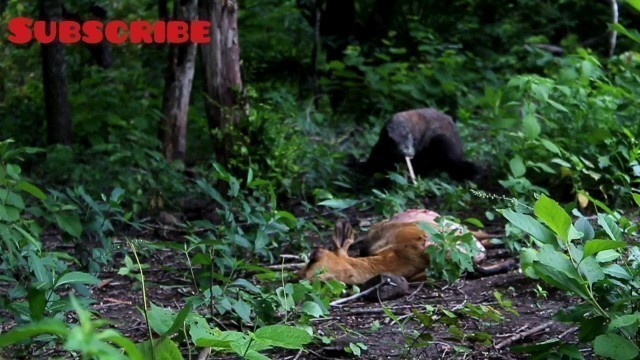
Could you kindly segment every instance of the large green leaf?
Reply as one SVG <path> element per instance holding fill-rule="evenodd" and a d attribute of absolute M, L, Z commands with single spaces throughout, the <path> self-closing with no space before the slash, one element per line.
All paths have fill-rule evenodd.
<path fill-rule="evenodd" d="M 581 234 L 576 231 L 572 224 L 570 217 L 558 203 L 542 194 L 534 206 L 534 211 L 537 217 L 539 218 L 566 242 L 572 239 L 580 238 Z"/>
<path fill-rule="evenodd" d="M 512 174 L 516 178 L 524 176 L 526 172 L 526 167 L 523 160 L 519 155 L 515 155 L 509 162 L 509 166 Z"/>
<path fill-rule="evenodd" d="M 534 114 L 527 114 L 523 119 L 523 131 L 525 136 L 529 139 L 533 139 L 537 138 L 540 133 L 541 129 L 540 125 Z M 520 176 L 515 176 L 518 177 Z"/>
<path fill-rule="evenodd" d="M 626 0 L 626 2 L 636 9 L 638 11 L 640 11 L 640 0 Z"/>
<path fill-rule="evenodd" d="M 532 267 L 540 278 L 547 283 L 560 289 L 571 292 L 585 299 L 590 299 L 587 283 L 569 276 L 565 273 L 556 269 L 555 267 L 539 263 L 534 263 Z"/>
<path fill-rule="evenodd" d="M 153 341 L 154 348 L 155 352 L 155 360 L 180 360 L 184 359 L 178 346 L 169 338 L 161 338 Z M 143 342 L 136 344 L 137 349 L 139 350 L 144 360 L 145 359 L 151 359 L 153 358 L 150 339 Z"/>
<path fill-rule="evenodd" d="M 509 209 L 501 211 L 502 215 L 515 226 L 526 232 L 534 238 L 545 244 L 556 244 L 556 237 L 554 234 L 532 217 L 528 215 L 515 212 Z"/>
<path fill-rule="evenodd" d="M 594 284 L 596 282 L 601 280 L 605 277 L 604 273 L 602 269 L 598 263 L 592 256 L 588 258 L 584 258 L 580 263 L 579 268 L 580 273 L 584 275 L 587 279 L 590 285 Z"/>
<path fill-rule="evenodd" d="M 594 341 L 594 350 L 595 354 L 601 356 L 618 360 L 630 360 L 636 358 L 639 354 L 638 348 L 635 344 L 623 337 L 617 334 L 609 332 L 596 337 Z"/>
<path fill-rule="evenodd" d="M 28 301 L 30 313 L 33 320 L 42 320 L 46 307 L 47 300 L 45 295 L 45 291 L 41 289 L 30 287 L 28 291 Z"/>
<path fill-rule="evenodd" d="M 608 250 L 622 248 L 626 247 L 627 243 L 623 241 L 618 241 L 602 239 L 595 239 L 587 242 L 584 247 L 584 252 L 583 256 L 586 257 L 596 254 L 604 250 Z"/>
<path fill-rule="evenodd" d="M 148 311 L 147 312 L 149 325 L 156 333 L 160 334 L 164 334 L 168 332 L 172 327 L 176 318 L 175 312 L 170 309 L 157 306 L 155 304 L 151 303 Z"/>
<path fill-rule="evenodd" d="M 96 277 L 90 274 L 76 271 L 72 271 L 65 274 L 60 277 L 57 281 L 54 288 L 56 288 L 65 284 L 72 284 L 76 283 L 87 284 L 91 284 L 95 285 L 100 283 L 100 280 Z"/>
<path fill-rule="evenodd" d="M 79 217 L 75 214 L 67 214 L 59 213 L 55 215 L 56 222 L 60 228 L 62 230 L 66 232 L 76 238 L 80 238 L 82 231 L 82 225 L 80 222 Z"/>
<path fill-rule="evenodd" d="M 598 224 L 602 226 L 602 227 L 606 232 L 612 240 L 619 241 L 623 241 L 622 232 L 611 215 L 603 214 L 598 214 Z"/>
<path fill-rule="evenodd" d="M 609 325 L 609 329 L 612 330 L 617 328 L 624 327 L 632 325 L 638 325 L 640 322 L 640 312 L 634 312 L 636 313 L 623 315 L 616 317 L 612 319 Z"/>
<path fill-rule="evenodd" d="M 305 330 L 285 325 L 272 325 L 258 329 L 253 335 L 255 339 L 268 345 L 291 349 L 301 349 L 306 344 L 310 342 L 312 338 Z"/>
<path fill-rule="evenodd" d="M 30 194 L 37 198 L 42 200 L 46 199 L 46 195 L 44 192 L 34 185 L 28 182 L 24 181 L 20 181 L 15 187 Z"/>
<path fill-rule="evenodd" d="M 45 318 L 37 322 L 33 322 L 26 325 L 20 326 L 6 333 L 0 335 L 0 348 L 1 348 L 24 341 L 39 335 L 46 334 L 55 334 L 65 339 L 69 332 L 66 324 L 61 320 L 49 318 Z"/>

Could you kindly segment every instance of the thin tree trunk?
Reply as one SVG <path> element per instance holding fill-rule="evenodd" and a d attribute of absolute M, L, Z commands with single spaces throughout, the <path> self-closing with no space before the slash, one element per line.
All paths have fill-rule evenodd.
<path fill-rule="evenodd" d="M 161 129 L 165 157 L 170 161 L 184 159 L 186 152 L 186 142 L 188 118 L 189 104 L 194 74 L 197 45 L 190 42 L 182 44 L 173 44 L 170 49 L 170 57 L 165 84 L 163 107 L 164 123 Z M 174 18 L 189 22 L 197 19 L 197 0 L 176 1 L 174 7 Z"/>
<path fill-rule="evenodd" d="M 64 45 L 57 41 L 47 44 L 41 45 L 41 50 L 46 119 L 47 123 L 47 140 L 49 144 L 71 144 L 71 119 L 69 102 L 68 101 Z M 60 0 L 40 0 L 40 15 L 43 20 L 48 21 L 62 21 L 62 5 Z"/>
<path fill-rule="evenodd" d="M 168 0 L 158 0 L 158 10 L 159 20 L 169 21 L 168 20 L 169 16 L 168 7 Z M 208 0 L 204 0 L 202 1 L 206 1 Z"/>
<path fill-rule="evenodd" d="M 320 31 L 321 15 L 323 10 L 324 0 L 316 0 L 315 4 L 314 15 L 314 41 L 312 51 L 312 82 L 313 100 L 313 104 L 317 110 L 320 96 L 319 76 L 318 72 L 319 62 L 319 57 L 321 45 L 321 36 Z"/>
<path fill-rule="evenodd" d="M 240 103 L 240 96 L 242 89 L 242 81 L 240 69 L 240 50 L 238 36 L 237 22 L 238 4 L 236 0 L 212 0 L 210 1 L 201 1 L 199 8 L 200 18 L 211 22 L 211 43 L 201 45 L 201 52 L 205 75 L 204 81 L 206 101 L 206 112 L 210 130 L 218 129 L 224 132 L 228 125 L 238 122 L 243 114 L 243 110 Z M 218 162 L 226 163 L 229 157 L 229 143 L 214 144 Z"/>

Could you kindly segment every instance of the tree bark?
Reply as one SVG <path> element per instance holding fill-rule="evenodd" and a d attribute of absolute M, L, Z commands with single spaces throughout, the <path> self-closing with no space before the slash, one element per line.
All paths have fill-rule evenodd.
<path fill-rule="evenodd" d="M 189 104 L 194 74 L 197 49 L 197 45 L 191 42 L 171 45 L 164 92 L 163 105 L 164 124 L 161 128 L 165 157 L 170 161 L 183 160 L 186 153 L 186 142 L 188 118 Z M 175 0 L 174 5 L 174 17 L 179 20 L 190 22 L 197 18 L 198 0 Z"/>
<path fill-rule="evenodd" d="M 168 5 L 168 0 L 158 0 L 158 10 L 159 20 L 162 20 L 167 21 L 169 16 Z M 202 1 L 207 1 L 205 0 L 204 0 Z"/>
<path fill-rule="evenodd" d="M 55 41 L 49 44 L 41 44 L 41 50 L 45 107 L 45 112 L 47 124 L 47 140 L 48 144 L 71 144 L 71 119 L 67 88 L 65 56 L 65 46 L 58 41 Z M 40 0 L 40 15 L 43 20 L 48 21 L 56 21 L 58 22 L 62 20 L 62 5 L 61 0 Z M 49 27 L 46 32 L 49 33 L 50 29 Z"/>
<path fill-rule="evenodd" d="M 242 81 L 240 67 L 240 51 L 237 24 L 238 4 L 237 0 L 213 0 L 209 1 L 201 1 L 199 7 L 200 19 L 211 22 L 211 43 L 201 45 L 201 53 L 205 76 L 204 87 L 206 99 L 205 103 L 207 116 L 210 130 L 218 129 L 224 133 L 225 129 L 231 124 L 237 123 L 243 115 L 240 96 L 242 89 Z M 220 144 L 213 143 L 216 149 L 217 161 L 224 164 L 228 161 L 230 144 L 224 142 Z"/>

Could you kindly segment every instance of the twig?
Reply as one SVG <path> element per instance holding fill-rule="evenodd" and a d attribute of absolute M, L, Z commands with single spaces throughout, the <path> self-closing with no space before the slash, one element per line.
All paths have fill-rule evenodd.
<path fill-rule="evenodd" d="M 577 328 L 579 327 L 573 327 L 565 331 L 558 336 L 558 339 L 561 339 L 571 333 L 579 329 Z"/>
<path fill-rule="evenodd" d="M 494 347 L 499 350 L 510 345 L 514 342 L 525 338 L 529 336 L 545 330 L 555 322 L 550 320 L 525 332 L 519 334 L 515 334 L 515 335 L 499 343 Z"/>
<path fill-rule="evenodd" d="M 367 309 L 354 309 L 347 311 L 341 313 L 341 315 L 350 315 L 348 316 L 356 315 L 360 315 L 373 314 L 384 313 L 384 309 L 380 308 L 369 308 Z M 401 306 L 389 307 L 387 309 L 393 312 L 396 311 L 415 308 L 420 306 L 412 305 L 399 305 Z"/>
<path fill-rule="evenodd" d="M 385 280 L 366 290 L 348 297 L 336 300 L 330 303 L 330 306 L 337 306 L 362 297 L 377 290 L 379 288 L 384 284 L 388 282 L 388 283 L 392 283 L 387 279 L 385 279 Z"/>
<path fill-rule="evenodd" d="M 292 263 L 290 264 L 278 264 L 265 266 L 265 268 L 272 270 L 295 270 L 303 268 L 305 265 L 305 263 Z"/>
<path fill-rule="evenodd" d="M 417 294 L 424 286 L 425 282 L 420 282 L 420 283 L 417 289 L 410 294 L 407 298 L 407 300 L 411 300 L 415 294 Z"/>

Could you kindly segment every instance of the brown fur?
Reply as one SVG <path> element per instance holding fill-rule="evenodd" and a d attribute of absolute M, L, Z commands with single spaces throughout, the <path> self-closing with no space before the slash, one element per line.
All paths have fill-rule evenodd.
<path fill-rule="evenodd" d="M 310 279 L 317 276 L 321 279 L 333 278 L 348 284 L 361 284 L 378 275 L 385 274 L 393 274 L 401 276 L 413 281 L 426 279 L 425 270 L 429 264 L 428 254 L 424 251 L 425 247 L 434 244 L 429 241 L 429 235 L 419 228 L 418 221 L 426 222 L 434 226 L 441 226 L 434 221 L 438 214 L 432 212 L 420 210 L 410 210 L 397 216 L 390 220 L 378 223 L 373 226 L 364 240 L 362 248 L 367 255 L 363 257 L 351 257 L 348 253 L 349 247 L 354 241 L 355 237 L 350 224 L 345 221 L 338 221 L 333 238 L 334 250 L 330 250 L 319 248 L 312 254 L 310 263 L 298 273 L 301 278 Z M 477 244 L 482 252 L 473 259 L 480 274 L 489 274 L 507 270 L 514 265 L 513 261 L 507 262 L 489 267 L 482 267 L 478 265 L 486 256 L 484 247 L 479 240 Z M 449 229 L 456 229 L 460 225 L 453 223 L 448 223 Z M 490 236 L 486 233 L 478 232 L 478 237 Z"/>
<path fill-rule="evenodd" d="M 391 224 L 390 228 L 384 230 L 393 235 L 397 240 L 381 249 L 376 249 L 372 256 L 356 258 L 347 255 L 348 247 L 353 241 L 353 232 L 349 230 L 351 237 L 346 239 L 334 238 L 334 243 L 339 246 L 332 251 L 321 249 L 316 250 L 314 258 L 300 273 L 301 277 L 309 279 L 318 273 L 320 279 L 334 278 L 348 284 L 361 284 L 375 276 L 385 273 L 396 274 L 410 279 L 422 272 L 428 265 L 428 256 L 424 253 L 425 233 L 414 224 L 405 223 L 403 224 Z M 351 229 L 349 223 L 339 223 L 336 227 L 336 233 L 341 232 L 337 229 L 345 227 Z"/>

